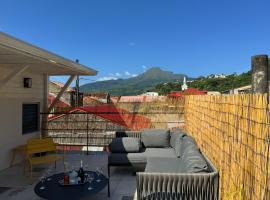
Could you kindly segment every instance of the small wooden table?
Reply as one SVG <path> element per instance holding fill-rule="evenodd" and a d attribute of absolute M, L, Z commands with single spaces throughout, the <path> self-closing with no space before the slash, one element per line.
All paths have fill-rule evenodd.
<path fill-rule="evenodd" d="M 12 167 L 14 163 L 16 156 L 16 154 L 20 153 L 24 155 L 25 157 L 26 149 L 26 144 L 22 144 L 24 145 L 20 145 L 12 149 L 12 158 L 10 163 L 10 167 Z"/>

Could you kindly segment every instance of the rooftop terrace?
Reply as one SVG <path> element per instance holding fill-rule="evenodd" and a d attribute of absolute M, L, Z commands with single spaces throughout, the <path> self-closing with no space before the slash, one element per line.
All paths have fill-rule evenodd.
<path fill-rule="evenodd" d="M 40 177 L 47 174 L 48 176 L 48 171 L 51 171 L 51 173 L 58 173 L 63 172 L 63 163 L 58 161 L 56 169 L 54 168 L 54 164 L 50 164 L 42 165 L 35 167 L 33 173 L 32 178 L 27 171 L 24 174 L 24 163 L 20 163 L 13 166 L 12 167 L 0 172 L 0 199 L 9 199 L 13 200 L 17 199 L 24 200 L 41 200 L 41 198 L 36 195 L 34 191 L 34 188 Z M 137 170 L 135 168 L 131 171 L 130 167 L 118 167 L 111 169 L 110 185 L 111 195 L 110 199 L 107 196 L 107 187 L 97 194 L 88 198 L 82 198 L 85 199 L 98 200 L 102 199 L 121 200 L 129 200 L 133 199 L 135 193 L 136 187 L 136 177 L 133 172 Z M 79 151 L 81 152 L 71 152 L 65 153 L 65 161 L 69 163 L 69 165 L 74 167 L 79 168 L 80 160 L 84 160 L 84 165 L 87 166 L 87 170 L 94 171 L 98 168 L 101 168 L 104 174 L 107 176 L 107 153 L 100 151 L 90 151 L 88 156 L 85 152 Z"/>

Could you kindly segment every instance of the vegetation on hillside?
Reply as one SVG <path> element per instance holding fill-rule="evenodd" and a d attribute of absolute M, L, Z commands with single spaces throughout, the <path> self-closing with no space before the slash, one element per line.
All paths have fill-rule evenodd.
<path fill-rule="evenodd" d="M 239 75 L 235 74 L 232 74 L 225 77 L 227 78 L 212 78 L 211 76 L 207 77 L 200 77 L 197 79 L 193 81 L 188 83 L 188 86 L 191 87 L 196 88 L 200 90 L 215 91 L 224 92 L 224 91 L 243 86 L 251 84 L 251 72 L 249 71 L 250 72 L 243 73 Z M 151 90 L 157 92 L 162 95 L 166 95 L 171 92 L 174 91 L 180 91 L 181 89 L 181 84 L 183 83 L 175 82 L 172 82 L 163 84 L 158 84 Z"/>

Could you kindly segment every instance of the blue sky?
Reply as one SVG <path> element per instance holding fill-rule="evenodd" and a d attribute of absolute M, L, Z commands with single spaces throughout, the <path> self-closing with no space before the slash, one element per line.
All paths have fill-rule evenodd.
<path fill-rule="evenodd" d="M 250 56 L 257 54 L 270 54 L 270 27 L 269 23 L 270 15 L 270 1 L 252 0 L 117 0 L 22 0 L 0 0 L 1 4 L 0 21 L 0 30 L 63 56 L 74 60 L 78 57 L 79 61 L 100 71 L 97 77 L 88 77 L 89 80 L 82 80 L 83 83 L 107 78 L 130 77 L 141 73 L 149 67 L 158 66 L 165 70 L 186 74 L 193 77 L 215 73 L 239 73 L 250 69 Z"/>

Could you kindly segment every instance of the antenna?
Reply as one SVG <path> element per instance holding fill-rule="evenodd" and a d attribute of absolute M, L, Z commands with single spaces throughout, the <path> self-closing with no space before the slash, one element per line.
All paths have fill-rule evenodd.
<path fill-rule="evenodd" d="M 78 107 L 79 107 L 79 89 L 80 85 L 79 80 L 79 78 L 80 80 L 79 75 L 77 75 L 76 84 L 76 101 L 75 106 Z M 76 63 L 79 63 L 79 61 L 80 60 L 76 59 Z"/>

